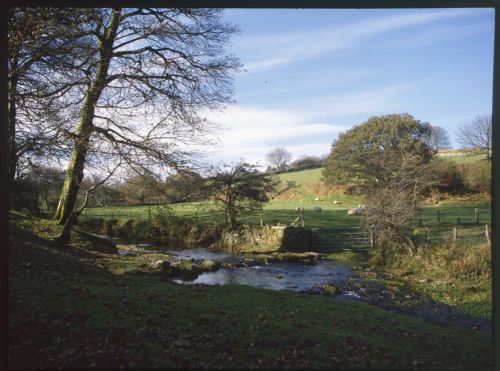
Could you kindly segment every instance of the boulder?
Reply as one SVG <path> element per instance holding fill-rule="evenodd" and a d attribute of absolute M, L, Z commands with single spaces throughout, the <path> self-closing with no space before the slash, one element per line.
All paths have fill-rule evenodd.
<path fill-rule="evenodd" d="M 312 210 L 316 212 L 321 212 L 322 210 L 322 208 L 318 206 L 314 206 Z"/>
<path fill-rule="evenodd" d="M 216 270 L 220 267 L 220 263 L 212 260 L 208 260 L 208 259 L 202 261 L 199 266 L 202 269 L 208 271 L 212 271 Z"/>
<path fill-rule="evenodd" d="M 166 261 L 160 260 L 159 260 L 155 262 L 152 262 L 149 266 L 150 269 L 157 269 L 162 268 L 162 267 L 165 262 Z"/>

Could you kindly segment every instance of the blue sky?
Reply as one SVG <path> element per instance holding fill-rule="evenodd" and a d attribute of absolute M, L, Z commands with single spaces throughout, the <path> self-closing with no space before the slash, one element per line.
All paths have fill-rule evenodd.
<path fill-rule="evenodd" d="M 221 112 L 207 114 L 210 120 L 222 124 L 223 129 L 218 132 L 219 144 L 211 150 L 208 159 L 230 162 L 243 159 L 266 167 L 265 155 L 272 149 L 279 146 L 286 147 L 295 159 L 305 155 L 321 155 L 329 153 L 331 144 L 339 133 L 363 122 L 373 115 L 407 112 L 418 119 L 445 128 L 449 133 L 453 146 L 458 147 L 454 137 L 455 129 L 478 115 L 491 113 L 492 93 L 494 9 L 339 10 L 311 9 L 226 9 L 225 20 L 240 26 L 241 32 L 233 38 L 229 51 L 239 56 L 245 70 L 236 75 L 234 103 Z"/>

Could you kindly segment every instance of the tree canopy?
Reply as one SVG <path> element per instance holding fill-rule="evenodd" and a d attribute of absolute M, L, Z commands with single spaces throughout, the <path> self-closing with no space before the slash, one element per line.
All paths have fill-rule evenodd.
<path fill-rule="evenodd" d="M 209 178 L 209 185 L 212 195 L 217 202 L 222 205 L 226 218 L 226 225 L 231 229 L 237 228 L 237 216 L 246 213 L 261 209 L 263 203 L 269 201 L 269 194 L 273 192 L 278 182 L 269 174 L 260 172 L 255 168 L 257 166 L 241 162 L 231 166 L 227 165 L 214 169 L 215 174 Z"/>
<path fill-rule="evenodd" d="M 391 114 L 389 115 L 371 117 L 365 122 L 339 135 L 338 139 L 333 142 L 331 152 L 324 165 L 323 176 L 326 182 L 347 187 L 350 191 L 367 194 L 377 188 L 381 188 L 390 183 L 393 178 L 401 176 L 405 172 L 415 171 L 419 165 L 427 163 L 431 160 L 436 151 L 424 140 L 432 133 L 430 123 L 422 122 L 407 114 Z"/>

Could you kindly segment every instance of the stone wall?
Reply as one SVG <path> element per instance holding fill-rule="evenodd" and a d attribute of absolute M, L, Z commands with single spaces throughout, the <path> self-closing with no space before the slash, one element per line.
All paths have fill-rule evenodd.
<path fill-rule="evenodd" d="M 298 227 L 288 227 L 284 229 L 281 243 L 280 248 L 281 251 L 296 252 L 301 252 L 312 251 L 312 231 L 309 229 Z"/>
<path fill-rule="evenodd" d="M 257 227 L 243 226 L 238 231 L 224 231 L 218 244 L 221 247 L 242 252 L 264 252 L 275 251 L 298 252 L 312 251 L 312 230 L 298 227 L 274 226 Z"/>

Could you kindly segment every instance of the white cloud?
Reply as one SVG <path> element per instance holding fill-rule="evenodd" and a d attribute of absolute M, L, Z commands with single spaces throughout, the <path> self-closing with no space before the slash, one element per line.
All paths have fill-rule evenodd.
<path fill-rule="evenodd" d="M 259 162 L 261 165 L 265 165 L 265 156 L 269 151 L 278 146 L 283 146 L 289 150 L 295 158 L 305 154 L 316 155 L 324 154 L 328 150 L 332 140 L 337 137 L 338 133 L 346 130 L 351 126 L 344 124 L 329 124 L 312 120 L 313 116 L 304 111 L 294 110 L 274 109 L 236 105 L 230 107 L 224 112 L 207 113 L 207 119 L 222 125 L 226 128 L 218 133 L 220 143 L 215 150 L 212 150 L 208 157 L 213 160 L 236 161 L 241 158 L 253 163 Z M 317 144 L 318 140 L 321 144 Z"/>
<path fill-rule="evenodd" d="M 329 96 L 289 103 L 290 108 L 269 108 L 250 106 L 234 105 L 222 112 L 206 112 L 205 117 L 224 128 L 217 133 L 218 145 L 206 154 L 213 159 L 218 158 L 227 161 L 236 161 L 241 157 L 247 161 L 265 163 L 265 154 L 277 146 L 282 146 L 288 149 L 295 158 L 305 155 L 320 155 L 328 153 L 332 140 L 336 138 L 340 132 L 344 132 L 359 122 L 354 122 L 338 118 L 361 114 L 367 117 L 375 114 L 386 113 L 395 109 L 397 99 L 423 82 L 394 84 L 375 89 L 368 89 L 347 94 Z M 325 123 L 326 117 L 330 121 Z"/>

